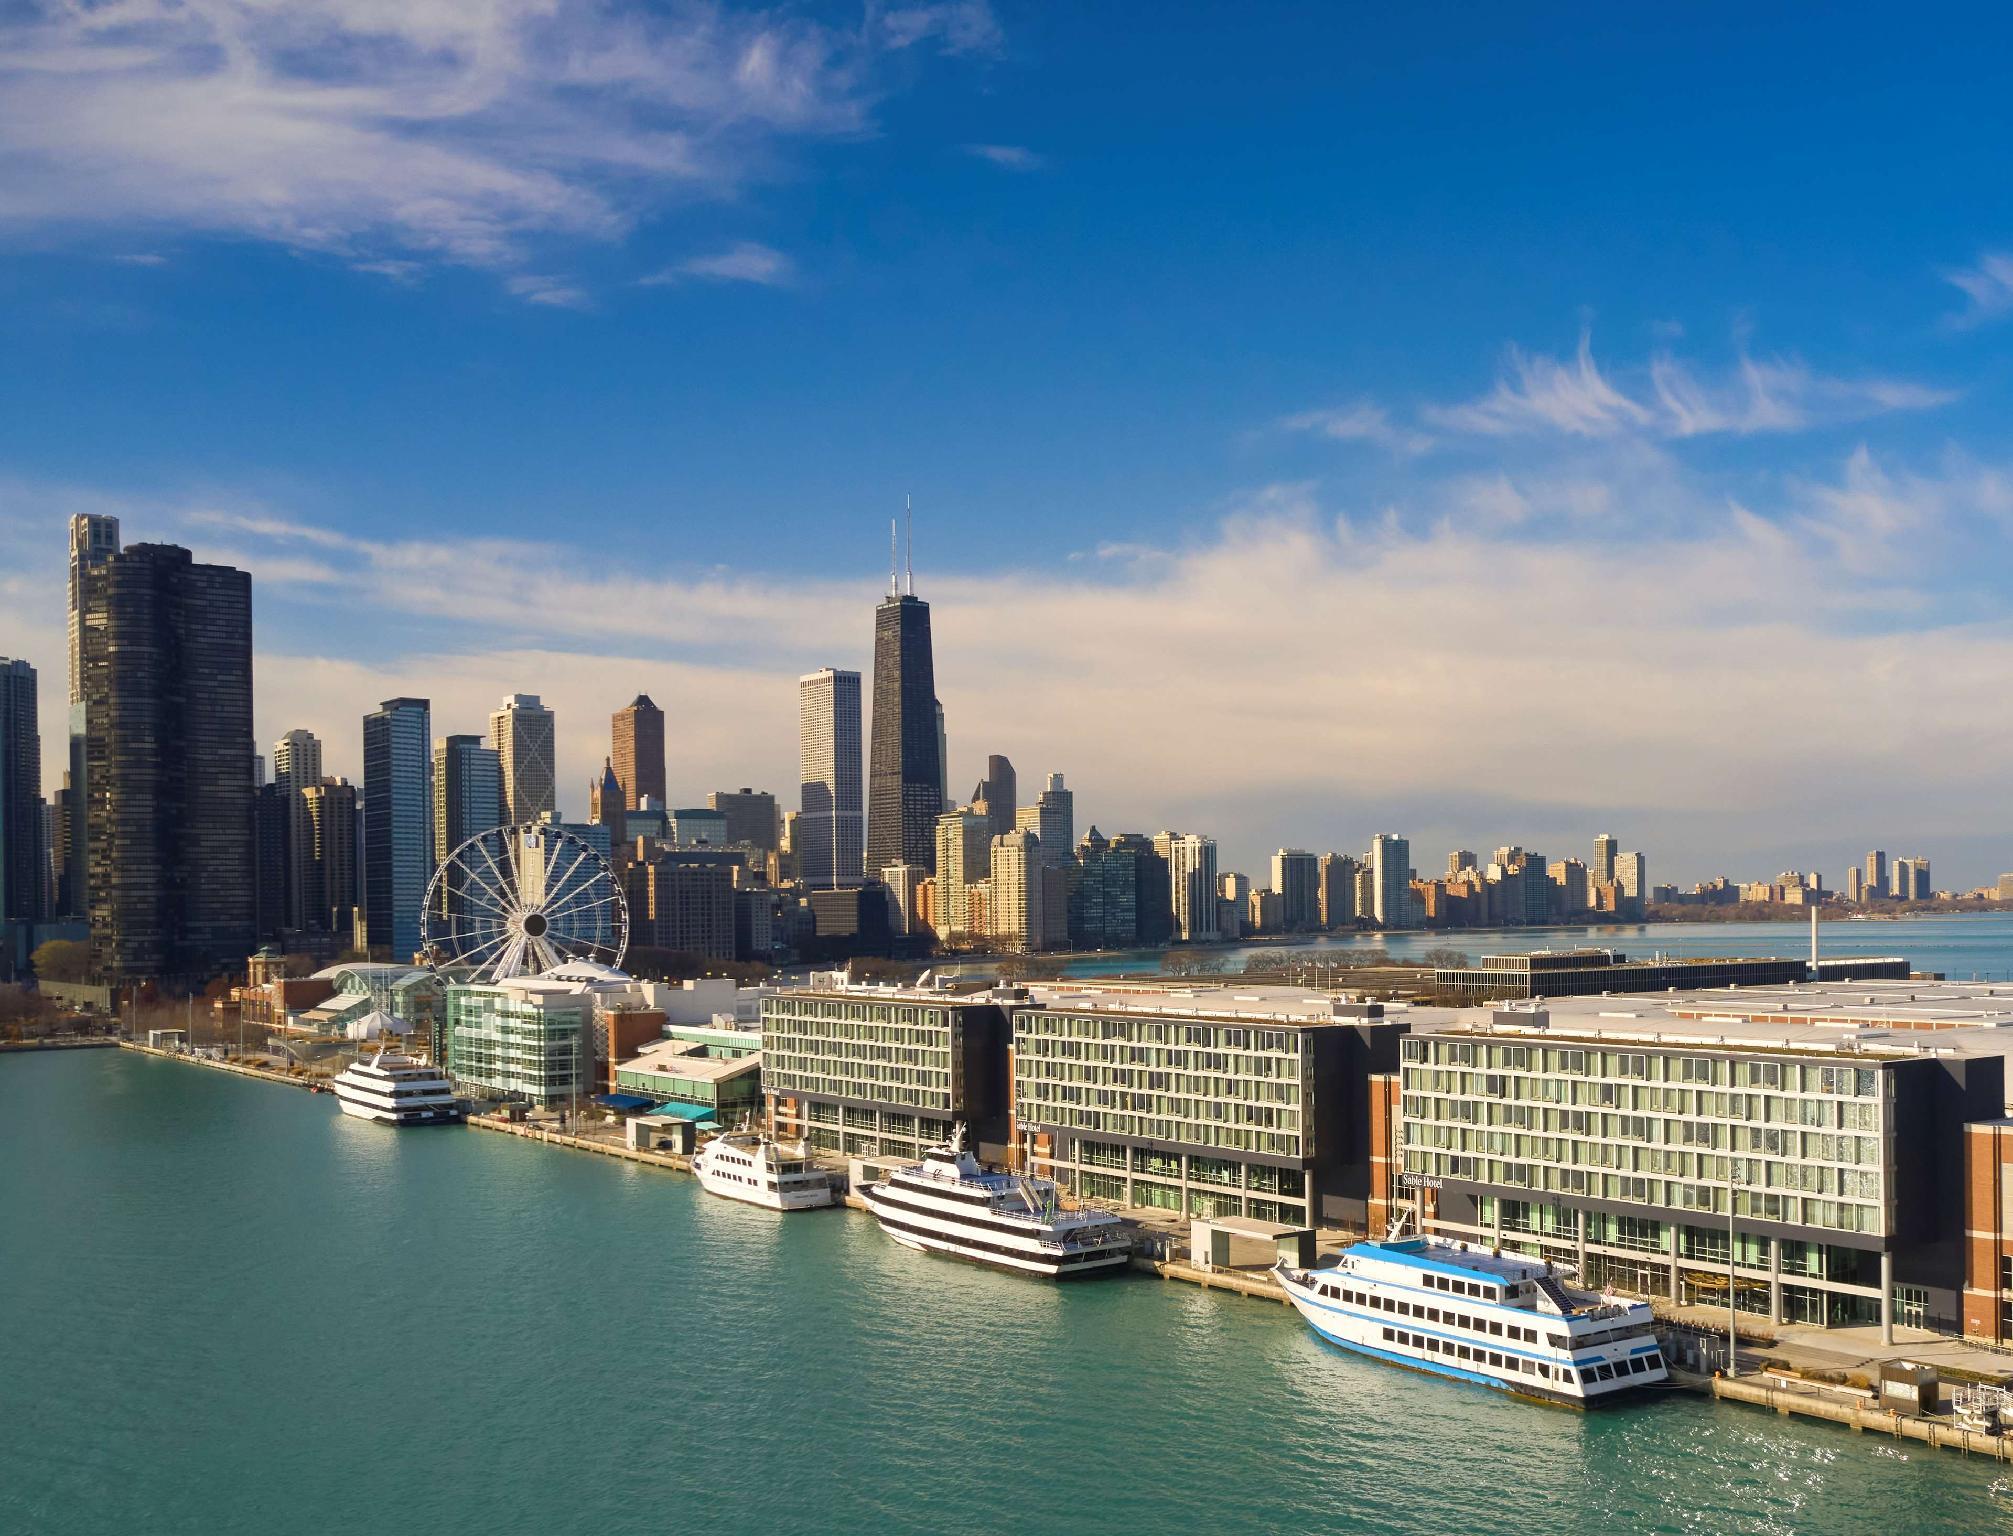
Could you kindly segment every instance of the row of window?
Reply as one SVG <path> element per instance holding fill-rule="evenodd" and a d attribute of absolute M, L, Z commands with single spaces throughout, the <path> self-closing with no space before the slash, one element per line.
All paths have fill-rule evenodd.
<path fill-rule="evenodd" d="M 1066 1037 L 1083 1040 L 1110 1040 L 1155 1045 L 1183 1045 L 1230 1051 L 1292 1052 L 1298 1049 L 1297 1031 L 1158 1020 L 1147 1017 L 1091 1016 L 1055 1013 L 1044 1010 L 1025 1010 L 1014 1014 L 1014 1034 L 1017 1049 L 1022 1042 Z"/>
<path fill-rule="evenodd" d="M 1406 1095 L 1435 1095 L 1442 1103 L 1441 1116 L 1475 1121 L 1514 1118 L 1529 1121 L 1546 1113 L 1549 1107 L 1587 1111 L 1619 1110 L 1692 1119 L 1751 1122 L 1822 1129 L 1875 1129 L 1881 1122 L 1878 1098 L 1800 1097 L 1784 1094 L 1631 1085 L 1612 1081 L 1543 1078 L 1407 1067 L 1401 1076 Z"/>
<path fill-rule="evenodd" d="M 1241 1079 L 1126 1067 L 1079 1066 L 1031 1060 L 1017 1055 L 1015 1064 L 1019 1092 L 1037 1095 L 1051 1085 L 1086 1085 L 1100 1087 L 1133 1088 L 1213 1099 L 1238 1099 L 1298 1103 L 1304 1096 L 1299 1082 L 1288 1079 Z"/>
<path fill-rule="evenodd" d="M 1111 1043 L 1062 1040 L 1038 1037 L 1014 1039 L 1016 1058 L 1049 1062 L 1079 1062 L 1121 1065 L 1132 1069 L 1185 1071 L 1190 1070 L 1268 1078 L 1298 1078 L 1301 1062 L 1297 1055 L 1257 1054 L 1134 1045 L 1128 1042 Z"/>
<path fill-rule="evenodd" d="M 1812 1161 L 1788 1161 L 1798 1150 L 1793 1142 L 1774 1157 L 1737 1158 L 1596 1141 L 1571 1141 L 1554 1137 L 1515 1135 L 1505 1132 L 1471 1132 L 1445 1126 L 1408 1122 L 1404 1129 L 1404 1146 L 1419 1153 L 1448 1152 L 1554 1165 L 1563 1169 L 1590 1169 L 1661 1176 L 1719 1186 L 1731 1182 L 1743 1189 L 1777 1189 L 1879 1203 L 1884 1197 L 1884 1182 L 1880 1168 L 1835 1167 Z M 1715 1200 L 1707 1193 L 1686 1196 L 1678 1202 L 1685 1209 L 1724 1209 L 1724 1199 Z"/>
<path fill-rule="evenodd" d="M 1746 1058 L 1656 1054 L 1641 1052 L 1494 1043 L 1412 1035 L 1402 1043 L 1404 1062 L 1546 1075 L 1592 1076 L 1725 1087 L 1743 1087 L 1855 1097 L 1872 1097 L 1879 1093 L 1877 1069 Z"/>
<path fill-rule="evenodd" d="M 1538 1328 L 1439 1308 L 1372 1291 L 1360 1291 L 1344 1283 L 1322 1282 L 1316 1288 L 1321 1295 L 1353 1305 L 1444 1326 L 1452 1326 L 1502 1339 L 1535 1345 L 1541 1341 Z M 1555 1349 L 1564 1350 L 1569 1347 L 1569 1335 L 1546 1332 L 1542 1341 Z"/>

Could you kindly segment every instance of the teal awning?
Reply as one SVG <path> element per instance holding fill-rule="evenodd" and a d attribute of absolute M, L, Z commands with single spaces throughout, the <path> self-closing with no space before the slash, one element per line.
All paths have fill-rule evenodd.
<path fill-rule="evenodd" d="M 713 1106 L 672 1101 L 659 1104 L 652 1113 L 657 1115 L 672 1116 L 697 1122 L 710 1120 L 715 1111 Z"/>

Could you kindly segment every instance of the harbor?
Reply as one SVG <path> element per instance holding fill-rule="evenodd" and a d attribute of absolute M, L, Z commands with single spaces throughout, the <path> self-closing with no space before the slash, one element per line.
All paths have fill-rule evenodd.
<path fill-rule="evenodd" d="M 1328 1348 L 1275 1304 L 1137 1273 L 1063 1289 L 907 1251 L 860 1219 L 772 1213 L 705 1196 L 694 1181 L 548 1133 L 386 1129 L 341 1117 L 328 1096 L 265 1095 L 141 1052 L 85 1052 L 19 1059 L 0 1075 L 0 1113 L 48 1153 L 39 1173 L 0 1172 L 4 1229 L 48 1231 L 0 1274 L 0 1303 L 39 1308 L 48 1340 L 12 1336 L 0 1376 L 0 1527 L 57 1534 L 199 1522 L 217 1532 L 268 1530 L 265 1489 L 280 1481 L 317 1501 L 327 1529 L 367 1528 L 389 1500 L 447 1533 L 621 1527 L 667 1483 L 735 1490 L 725 1529 L 941 1532 L 946 1509 L 975 1510 L 965 1530 L 1068 1529 L 1089 1509 L 1123 1509 L 1130 1524 L 1413 1533 L 1511 1530 L 1537 1518 L 1567 1536 L 1643 1528 L 1981 1530 L 2013 1517 L 1998 1463 L 1701 1394 L 1672 1394 L 1605 1416 L 1552 1412 L 1361 1360 Z M 363 1316 L 395 1305 L 410 1369 L 395 1387 L 347 1348 Z M 949 1413 L 980 1434 L 1011 1419 L 1021 1448 L 1013 1458 L 929 1455 Z M 412 1425 L 463 1425 L 454 1500 L 439 1497 Z M 269 1430 L 269 1404 L 283 1400 L 343 1430 L 341 1448 Z M 1421 1479 L 1419 1446 L 1454 1445 L 1489 1478 Z M 1172 1477 L 1201 1437 L 1247 1470 L 1239 1479 Z M 117 1386 L 117 1412 L 90 1411 L 96 1388 Z M 58 1218 L 92 1189 L 91 1223 Z M 98 1341 L 86 1358 L 53 1343 L 81 1335 Z M 815 1421 L 819 1456 L 790 1453 Z M 215 1254 L 241 1254 L 219 1285 Z"/>
<path fill-rule="evenodd" d="M 1753 1320 L 1744 1318 L 1740 1375 L 1724 1373 L 1725 1312 L 1654 1303 L 1659 1329 L 1676 1331 L 1699 1370 L 1672 1370 L 1672 1389 L 1732 1405 L 1998 1461 L 2013 1461 L 2013 1436 L 1965 1428 L 1946 1413 L 1917 1413 L 1882 1405 L 1866 1383 L 1878 1381 L 1884 1361 L 1936 1361 L 1949 1392 L 1984 1386 L 2013 1387 L 2013 1355 L 1917 1331 L 1895 1345 L 1882 1346 L 1875 1330 L 1754 1331 Z M 1129 1266 L 1133 1272 L 1219 1296 L 1290 1306 L 1290 1298 L 1268 1261 L 1211 1264 L 1192 1251 L 1184 1224 L 1138 1211 L 1129 1223 L 1135 1239 Z M 567 1130 L 550 1118 L 530 1119 L 498 1113 L 468 1115 L 467 1128 L 667 1172 L 691 1174 L 691 1156 L 632 1144 L 614 1121 Z M 141 1056 L 300 1088 L 324 1085 L 321 1079 L 178 1049 L 120 1041 L 126 1050 Z M 840 1203 L 855 1212 L 870 1213 L 868 1202 L 849 1190 Z M 1348 1235 L 1331 1231 L 1321 1235 L 1324 1249 L 1340 1246 Z"/>

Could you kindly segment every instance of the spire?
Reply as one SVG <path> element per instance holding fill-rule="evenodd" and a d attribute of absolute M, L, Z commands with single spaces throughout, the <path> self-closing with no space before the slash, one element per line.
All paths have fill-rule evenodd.
<path fill-rule="evenodd" d="M 905 515 L 907 522 L 907 594 L 914 597 L 913 548 L 913 521 L 912 498 L 905 493 Z"/>
<path fill-rule="evenodd" d="M 891 517 L 890 526 L 890 597 L 898 596 L 900 592 L 898 539 L 898 528 L 896 520 Z"/>

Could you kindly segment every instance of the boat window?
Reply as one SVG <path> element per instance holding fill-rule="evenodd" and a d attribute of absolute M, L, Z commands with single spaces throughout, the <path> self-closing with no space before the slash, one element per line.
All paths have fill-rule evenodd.
<path fill-rule="evenodd" d="M 1614 1373 L 1611 1365 L 1603 1363 L 1596 1366 L 1594 1372 L 1595 1379 L 1603 1381 L 1612 1379 Z"/>
<path fill-rule="evenodd" d="M 1503 1332 L 1503 1328 L 1500 1322 L 1491 1319 L 1488 1324 L 1488 1331 L 1493 1335 L 1500 1337 Z"/>
<path fill-rule="evenodd" d="M 1661 1357 L 1660 1351 L 1654 1351 L 1647 1357 L 1648 1369 L 1654 1369 L 1661 1368 L 1664 1363 Z"/>
<path fill-rule="evenodd" d="M 1557 1335 L 1548 1335 L 1548 1342 L 1554 1349 L 1562 1349 L 1567 1347 L 1567 1340 L 1565 1336 Z"/>

